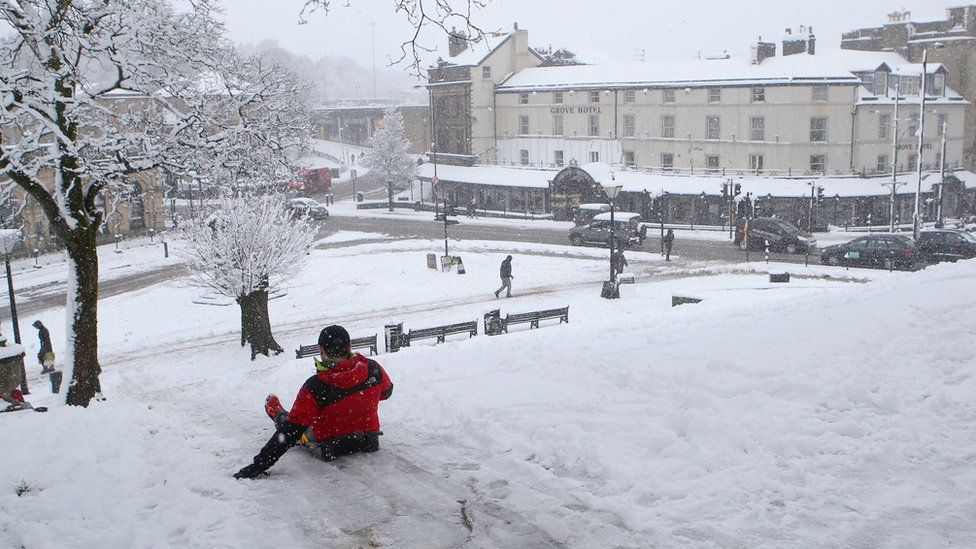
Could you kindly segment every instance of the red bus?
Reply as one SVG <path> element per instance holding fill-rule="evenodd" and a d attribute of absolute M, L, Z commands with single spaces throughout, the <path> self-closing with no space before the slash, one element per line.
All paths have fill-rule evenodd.
<path fill-rule="evenodd" d="M 297 173 L 298 179 L 287 184 L 288 190 L 293 190 L 308 193 L 326 193 L 331 192 L 332 180 L 331 168 L 325 167 L 321 168 L 305 168 L 299 169 Z"/>

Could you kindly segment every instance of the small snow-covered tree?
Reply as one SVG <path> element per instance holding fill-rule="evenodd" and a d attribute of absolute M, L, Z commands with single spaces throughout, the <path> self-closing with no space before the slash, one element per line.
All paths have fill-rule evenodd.
<path fill-rule="evenodd" d="M 272 334 L 268 305 L 269 293 L 298 271 L 305 261 L 316 231 L 307 219 L 296 219 L 286 207 L 286 199 L 281 195 L 270 194 L 261 196 L 225 197 L 219 199 L 212 214 L 184 223 L 181 230 L 187 244 L 176 253 L 185 259 L 194 284 L 214 291 L 220 295 L 235 299 L 240 306 L 241 318 L 241 345 L 250 345 L 252 359 L 258 354 L 281 353 L 282 349 Z"/>
<path fill-rule="evenodd" d="M 370 170 L 370 174 L 384 184 L 388 191 L 389 211 L 393 212 L 393 192 L 406 188 L 416 173 L 416 163 L 409 155 L 409 143 L 404 134 L 404 123 L 402 113 L 392 107 L 385 110 L 381 128 L 376 131 L 370 141 L 370 149 L 366 150 L 361 164 Z"/>

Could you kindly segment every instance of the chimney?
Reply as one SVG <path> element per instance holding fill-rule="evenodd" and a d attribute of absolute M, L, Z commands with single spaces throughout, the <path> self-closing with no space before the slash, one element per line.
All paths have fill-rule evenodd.
<path fill-rule="evenodd" d="M 468 44 L 467 35 L 463 30 L 459 32 L 453 26 L 449 35 L 449 57 L 455 57 L 467 49 Z"/>
<path fill-rule="evenodd" d="M 766 59 L 775 57 L 776 53 L 776 47 L 775 43 L 762 41 L 761 35 L 756 42 L 751 45 L 751 63 L 755 65 L 761 64 Z"/>
<path fill-rule="evenodd" d="M 811 29 L 801 25 L 796 34 L 792 34 L 792 28 L 787 28 L 786 33 L 782 41 L 782 55 L 785 56 L 803 53 L 815 54 L 815 38 Z"/>

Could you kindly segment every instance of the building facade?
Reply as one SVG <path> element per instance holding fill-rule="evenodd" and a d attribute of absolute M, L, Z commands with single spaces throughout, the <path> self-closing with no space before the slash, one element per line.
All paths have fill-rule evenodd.
<path fill-rule="evenodd" d="M 920 63 L 925 51 L 929 62 L 943 64 L 947 69 L 946 84 L 971 102 L 976 100 L 976 5 L 947 8 L 945 20 L 931 21 L 914 21 L 910 12 L 896 11 L 888 14 L 888 23 L 881 26 L 857 29 L 843 34 L 841 48 L 851 50 L 886 52 L 894 52 L 915 63 Z M 971 104 L 967 110 L 965 125 L 965 160 L 968 170 L 976 169 L 976 108 Z"/>
<path fill-rule="evenodd" d="M 404 117 L 404 133 L 410 144 L 410 152 L 414 154 L 424 153 L 430 148 L 431 138 L 430 109 L 428 105 L 362 104 L 338 104 L 320 107 L 312 110 L 312 121 L 315 134 L 318 138 L 367 148 L 375 131 L 381 127 L 383 118 L 388 108 L 395 108 Z"/>
<path fill-rule="evenodd" d="M 781 44 L 785 55 L 776 56 L 777 44 L 760 42 L 753 46 L 751 58 L 734 58 L 728 55 L 669 63 L 545 67 L 537 64 L 524 30 L 517 30 L 484 55 L 464 51 L 431 71 L 432 119 L 439 152 L 460 156 L 465 162 L 538 167 L 561 167 L 572 161 L 580 163 L 600 162 L 648 171 L 726 174 L 809 175 L 872 174 L 914 170 L 918 152 L 912 110 L 918 113 L 921 66 L 892 53 L 869 54 L 837 50 L 817 53 L 810 28 L 788 33 Z M 923 169 L 937 169 L 942 162 L 942 136 L 946 137 L 945 161 L 951 169 L 962 165 L 966 101 L 946 85 L 949 70 L 939 63 L 930 63 L 922 161 Z M 902 122 L 895 135 L 895 96 Z M 496 83 L 496 68 L 501 66 L 505 73 Z M 515 52 L 520 48 L 530 53 L 522 59 Z M 442 163 L 458 160 L 441 156 Z"/>

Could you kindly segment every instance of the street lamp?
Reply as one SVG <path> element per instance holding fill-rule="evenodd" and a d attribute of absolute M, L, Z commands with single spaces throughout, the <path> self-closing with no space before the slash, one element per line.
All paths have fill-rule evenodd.
<path fill-rule="evenodd" d="M 623 187 L 619 185 L 614 186 L 604 186 L 603 188 L 608 198 L 610 209 L 609 245 L 610 253 L 610 280 L 603 285 L 601 296 L 608 299 L 612 299 L 619 298 L 619 290 L 616 279 L 616 271 L 614 263 L 614 247 L 616 239 L 614 215 L 615 209 L 614 202 Z M 611 173 L 611 179 L 614 179 Z"/>
<path fill-rule="evenodd" d="M 12 272 L 10 262 L 10 255 L 21 240 L 21 231 L 16 229 L 0 229 L 0 250 L 4 255 L 10 313 L 15 343 L 21 344 L 21 339 L 12 276 Z M 26 371 L 22 367 L 21 392 L 25 394 L 29 394 L 26 377 Z"/>
<path fill-rule="evenodd" d="M 917 184 L 914 213 L 913 218 L 913 237 L 918 240 L 921 227 L 920 209 L 923 161 L 922 163 L 924 131 L 927 77 L 927 49 L 923 49 L 922 58 L 921 84 L 919 89 L 920 97 L 919 120 L 917 151 Z M 934 45 L 938 50 L 944 46 L 939 42 Z"/>

